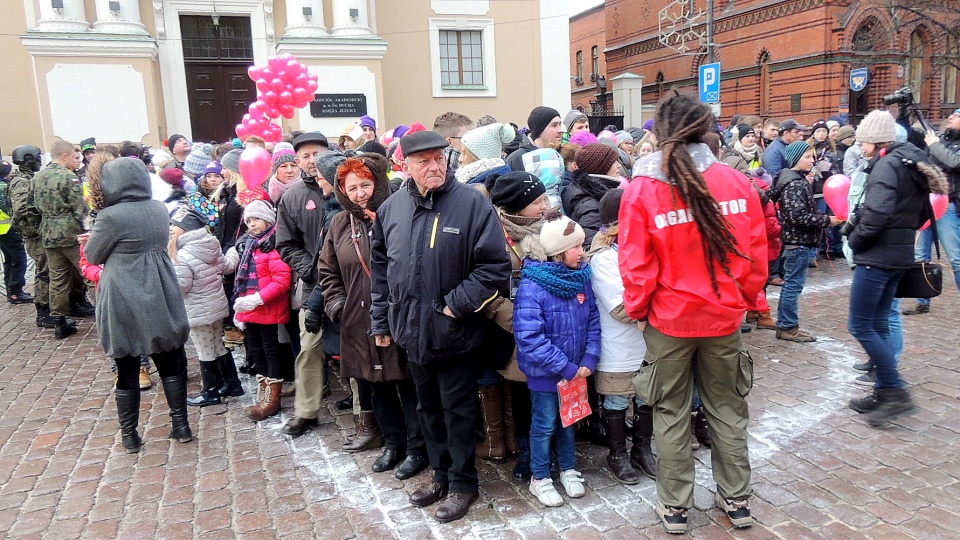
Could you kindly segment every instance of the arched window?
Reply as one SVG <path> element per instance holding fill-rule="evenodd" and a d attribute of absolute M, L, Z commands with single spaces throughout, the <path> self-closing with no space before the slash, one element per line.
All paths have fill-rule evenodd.
<path fill-rule="evenodd" d="M 924 81 L 924 58 L 926 55 L 926 47 L 919 28 L 910 35 L 908 45 L 906 63 L 906 80 L 908 85 L 915 89 L 921 88 Z"/>
<path fill-rule="evenodd" d="M 598 46 L 593 46 L 591 51 L 592 55 L 592 80 L 601 75 L 600 70 L 599 55 L 599 51 Z"/>
<path fill-rule="evenodd" d="M 769 52 L 763 51 L 760 56 L 759 77 L 759 107 L 760 115 L 765 117 L 770 114 L 770 88 L 771 82 L 769 62 L 770 58 Z"/>
<path fill-rule="evenodd" d="M 576 53 L 576 82 L 578 85 L 583 84 L 583 51 L 579 49 Z"/>
<path fill-rule="evenodd" d="M 851 47 L 854 51 L 861 52 L 865 52 L 876 51 L 880 48 L 883 41 L 882 30 L 878 20 L 874 17 L 870 17 L 863 21 L 854 33 L 851 42 Z"/>
<path fill-rule="evenodd" d="M 958 48 L 957 36 L 953 33 L 948 33 L 946 37 L 942 71 L 941 103 L 948 104 L 954 104 L 960 101 L 957 94 L 958 88 L 958 67 L 960 67 L 960 51 Z"/>

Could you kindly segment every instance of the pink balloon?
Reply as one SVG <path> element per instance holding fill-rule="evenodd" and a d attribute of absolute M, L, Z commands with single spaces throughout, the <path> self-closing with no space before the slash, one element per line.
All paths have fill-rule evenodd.
<path fill-rule="evenodd" d="M 239 168 L 248 186 L 257 186 L 267 179 L 271 170 L 271 156 L 266 150 L 258 146 L 250 146 L 243 151 L 240 157 L 239 164 Z"/>
<path fill-rule="evenodd" d="M 272 70 L 279 70 L 285 65 L 286 61 L 281 58 L 281 57 L 277 55 L 273 55 L 268 58 L 268 64 Z"/>
<path fill-rule="evenodd" d="M 294 99 L 292 93 L 288 91 L 284 91 L 279 94 L 279 100 L 282 105 L 292 105 Z"/>
<path fill-rule="evenodd" d="M 270 106 L 264 111 L 264 115 L 269 118 L 276 118 L 280 116 L 280 112 L 277 106 Z"/>
<path fill-rule="evenodd" d="M 849 215 L 849 206 L 848 197 L 851 185 L 851 179 L 845 175 L 841 174 L 836 174 L 827 179 L 823 187 L 823 191 L 824 199 L 837 218 L 845 221 Z"/>
<path fill-rule="evenodd" d="M 248 110 L 251 117 L 258 116 L 263 116 L 263 108 L 266 106 L 260 101 L 256 101 L 248 106 Z"/>
<path fill-rule="evenodd" d="M 259 93 L 263 93 L 270 90 L 270 84 L 268 80 L 263 78 L 256 79 L 256 87 Z"/>
<path fill-rule="evenodd" d="M 313 73 L 309 73 L 308 76 L 309 79 L 315 82 L 319 81 L 318 80 L 318 76 L 317 75 Z"/>
<path fill-rule="evenodd" d="M 286 64 L 292 60 L 296 62 L 296 58 L 293 54 L 289 53 L 284 53 L 278 56 L 278 57 L 282 64 Z"/>
<path fill-rule="evenodd" d="M 315 93 L 318 87 L 318 83 L 315 80 L 311 79 L 308 83 L 307 89 L 309 93 Z"/>
<path fill-rule="evenodd" d="M 939 194 L 931 193 L 929 196 L 934 213 L 935 218 L 938 220 L 944 216 L 948 208 L 949 200 L 947 196 Z M 926 230 L 930 225 L 930 220 L 926 220 L 919 230 Z"/>
<path fill-rule="evenodd" d="M 292 93 L 294 100 L 299 102 L 305 100 L 312 98 L 306 88 L 302 87 L 297 87 L 293 89 Z"/>
<path fill-rule="evenodd" d="M 259 98 L 260 101 L 267 105 L 275 105 L 279 103 L 278 99 L 278 94 L 271 90 L 272 91 L 264 92 Z"/>
<path fill-rule="evenodd" d="M 248 127 L 243 124 L 238 124 L 235 128 L 236 133 L 239 137 L 243 138 L 249 134 Z"/>
<path fill-rule="evenodd" d="M 295 108 L 291 105 L 281 105 L 280 110 L 282 116 L 287 119 L 292 119 L 295 114 Z"/>
<path fill-rule="evenodd" d="M 255 81 L 263 77 L 263 68 L 260 66 L 254 66 L 256 65 L 248 67 L 248 75 L 251 79 Z"/>

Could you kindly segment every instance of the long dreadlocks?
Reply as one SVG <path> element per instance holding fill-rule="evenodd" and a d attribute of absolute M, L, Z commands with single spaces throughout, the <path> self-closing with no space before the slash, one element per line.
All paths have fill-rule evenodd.
<path fill-rule="evenodd" d="M 663 171 L 677 188 L 677 194 L 695 216 L 695 222 L 701 234 L 713 291 L 719 297 L 719 290 L 714 263 L 718 263 L 728 277 L 733 277 L 729 269 L 730 253 L 748 259 L 738 248 L 729 222 L 722 214 L 702 175 L 695 165 L 686 146 L 689 143 L 698 143 L 714 124 L 714 117 L 708 106 L 699 101 L 684 95 L 676 95 L 661 102 L 656 111 L 654 132 L 660 142 L 662 153 Z"/>

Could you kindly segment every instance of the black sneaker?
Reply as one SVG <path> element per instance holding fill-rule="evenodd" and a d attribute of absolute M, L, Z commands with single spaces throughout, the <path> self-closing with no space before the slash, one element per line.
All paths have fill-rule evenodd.
<path fill-rule="evenodd" d="M 929 314 L 931 309 L 929 304 L 924 304 L 916 303 L 915 307 L 903 310 L 901 314 L 909 316 L 912 315 L 925 314 Z"/>
<path fill-rule="evenodd" d="M 718 507 L 725 512 L 728 517 L 735 528 L 744 528 L 752 526 L 753 522 L 748 501 L 746 500 L 741 500 L 723 499 L 718 492 L 715 496 L 715 500 Z"/>
<path fill-rule="evenodd" d="M 872 371 L 873 367 L 870 361 L 859 363 L 853 365 L 853 369 L 857 371 L 864 372 L 868 372 Z"/>
<path fill-rule="evenodd" d="M 857 377 L 854 381 L 855 384 L 867 386 L 875 386 L 877 378 L 875 371 L 871 371 L 863 374 Z"/>
<path fill-rule="evenodd" d="M 897 418 L 901 415 L 912 411 L 915 407 L 910 397 L 908 390 L 904 389 L 896 389 L 884 388 L 876 391 L 876 395 L 878 402 L 878 406 L 873 410 L 866 413 L 868 424 L 872 427 L 879 429 L 886 427 L 889 423 Z"/>
<path fill-rule="evenodd" d="M 665 506 L 662 502 L 658 502 L 656 511 L 666 532 L 672 534 L 683 534 L 687 532 L 687 520 L 688 510 L 681 508 L 677 508 Z"/>

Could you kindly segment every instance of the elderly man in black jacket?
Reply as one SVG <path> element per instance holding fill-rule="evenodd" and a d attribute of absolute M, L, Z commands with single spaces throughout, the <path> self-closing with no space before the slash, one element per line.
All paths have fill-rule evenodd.
<path fill-rule="evenodd" d="M 446 497 L 435 514 L 438 521 L 447 522 L 462 518 L 477 497 L 478 483 L 475 461 L 475 432 L 478 412 L 477 399 L 477 379 L 480 367 L 479 348 L 485 337 L 482 308 L 500 295 L 509 295 L 510 260 L 505 249 L 505 235 L 494 208 L 479 192 L 448 178 L 444 152 L 447 142 L 436 132 L 424 131 L 402 137 L 400 144 L 406 157 L 402 167 L 412 180 L 379 208 L 373 228 L 371 246 L 372 300 L 372 333 L 381 347 L 395 341 L 407 351 L 419 401 L 419 417 L 434 474 L 432 482 L 416 490 L 409 499 L 416 506 L 428 506 Z"/>

